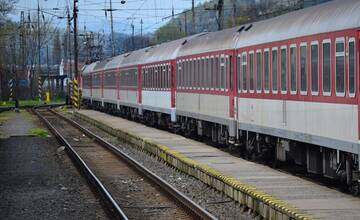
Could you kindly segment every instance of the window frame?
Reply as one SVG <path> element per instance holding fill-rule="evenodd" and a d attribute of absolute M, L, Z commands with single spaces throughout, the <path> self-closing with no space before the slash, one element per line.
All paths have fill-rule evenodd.
<path fill-rule="evenodd" d="M 322 51 L 321 49 L 322 56 L 322 60 L 321 64 L 322 70 L 321 76 L 322 74 L 322 90 L 323 96 L 331 96 L 332 92 L 332 71 L 333 67 L 332 66 L 333 62 L 332 57 L 332 44 L 331 39 L 324 39 L 322 42 Z M 325 91 L 324 90 L 324 52 L 323 47 L 324 49 L 324 44 L 326 44 L 329 43 L 330 45 L 330 90 L 329 92 Z"/>
<path fill-rule="evenodd" d="M 339 37 L 335 39 L 335 73 L 335 93 L 337 97 L 345 97 L 346 90 L 345 86 L 346 88 L 346 46 L 345 37 Z M 336 84 L 337 78 L 337 72 L 336 68 L 337 64 L 336 61 L 338 56 L 338 52 L 336 51 L 336 47 L 337 43 L 343 43 L 344 47 L 344 51 L 339 53 L 343 53 L 344 59 L 344 91 L 342 92 L 337 92 L 337 82 Z"/>
<path fill-rule="evenodd" d="M 236 63 L 237 69 L 236 67 L 237 79 L 237 93 L 241 93 L 242 88 L 241 73 L 241 54 L 237 54 L 236 57 Z"/>
<path fill-rule="evenodd" d="M 220 73 L 219 77 L 220 85 L 219 83 L 220 87 L 220 91 L 225 91 L 225 78 L 224 80 L 225 76 L 226 76 L 225 70 L 226 72 L 225 63 L 225 55 L 223 54 L 221 54 L 219 58 L 220 59 L 219 63 L 220 61 L 220 66 L 219 71 L 220 69 L 219 73 Z M 222 69 L 223 67 L 224 74 L 224 79 L 222 74 Z"/>
<path fill-rule="evenodd" d="M 289 57 L 289 61 L 290 69 L 289 73 L 290 83 L 289 81 L 290 88 L 289 88 L 291 96 L 292 95 L 296 95 L 298 91 L 298 84 L 297 86 L 298 80 L 298 48 L 296 43 L 292 44 L 291 44 L 289 48 L 290 50 Z M 291 49 L 292 49 L 295 48 L 295 90 L 292 90 L 292 84 L 293 76 L 292 78 L 291 57 Z"/>
<path fill-rule="evenodd" d="M 271 50 L 271 81 L 270 79 L 271 83 L 270 85 L 271 87 L 272 94 L 278 94 L 279 90 L 279 48 L 277 47 L 272 47 Z M 276 51 L 277 56 L 277 60 L 276 64 L 277 68 L 276 75 L 276 83 L 277 87 L 275 91 L 274 88 L 273 80 L 274 82 L 273 75 L 273 52 Z"/>
<path fill-rule="evenodd" d="M 220 76 L 220 61 L 221 63 L 220 56 L 218 55 L 216 55 L 214 59 L 215 67 L 214 71 L 215 75 L 215 90 L 218 91 L 219 91 L 221 87 Z"/>
<path fill-rule="evenodd" d="M 357 60 L 356 53 L 357 55 L 356 46 L 356 41 L 355 37 L 350 37 L 348 40 L 347 44 L 348 50 L 347 63 L 348 61 L 348 82 L 347 89 L 349 96 L 349 97 L 354 98 L 356 95 L 357 87 L 356 89 L 357 75 Z M 352 93 L 350 93 L 350 43 L 354 43 L 354 78 L 354 92 Z M 345 77 L 346 79 L 346 76 Z"/>
<path fill-rule="evenodd" d="M 248 73 L 248 55 L 246 51 L 245 51 L 241 53 L 241 73 L 242 83 L 243 83 L 241 87 L 243 93 L 247 93 L 249 88 L 248 85 L 248 78 L 249 80 Z M 244 73 L 244 66 L 246 66 L 246 70 Z M 242 62 L 244 61 L 244 57 L 246 58 L 246 62 Z M 244 82 L 246 86 L 246 89 L 244 89 Z M 246 77 L 245 79 L 244 75 L 245 73 Z"/>
<path fill-rule="evenodd" d="M 214 55 L 211 55 L 209 59 L 210 73 L 211 77 L 210 78 L 210 90 L 214 90 L 215 88 L 214 83 L 215 85 L 214 79 L 215 75 L 214 74 L 215 69 L 214 68 L 214 64 L 215 60 Z"/>
<path fill-rule="evenodd" d="M 205 90 L 205 71 L 206 61 L 205 63 L 206 58 L 204 57 L 205 56 L 201 57 L 201 90 Z"/>
<path fill-rule="evenodd" d="M 225 54 L 224 64 L 225 66 L 224 70 L 225 76 L 225 82 L 224 87 L 226 92 L 229 91 L 230 87 L 230 79 L 229 81 L 230 73 L 230 58 L 228 54 Z"/>
<path fill-rule="evenodd" d="M 270 59 L 271 55 L 270 54 L 270 50 L 269 48 L 265 48 L 263 51 L 263 89 L 265 94 L 269 94 L 270 93 L 271 83 L 271 70 Z M 269 86 L 267 90 L 265 87 L 265 79 L 266 81 L 265 76 L 265 53 L 268 53 L 268 82 Z"/>
<path fill-rule="evenodd" d="M 316 96 L 320 95 L 319 94 L 320 86 L 320 54 L 319 49 L 320 51 L 319 42 L 320 41 L 313 41 L 310 43 L 310 76 L 311 76 L 310 79 L 311 84 L 310 85 L 311 95 Z M 318 65 L 317 66 L 317 74 L 318 86 L 317 84 L 318 91 L 313 91 L 312 84 L 313 86 L 312 78 L 313 74 L 312 69 L 312 49 L 311 47 L 313 46 L 316 45 L 317 47 L 317 57 L 318 55 L 317 61 Z"/>
<path fill-rule="evenodd" d="M 197 66 L 198 64 L 197 69 L 197 82 L 196 86 L 197 90 L 201 90 L 201 58 L 199 57 L 197 57 Z"/>
<path fill-rule="evenodd" d="M 256 60 L 255 64 L 256 68 L 256 75 L 255 73 L 256 77 L 255 84 L 256 85 L 254 89 L 256 90 L 256 93 L 261 93 L 263 88 L 263 56 L 262 51 L 261 49 L 257 49 L 255 54 L 256 54 L 255 58 L 256 57 L 255 61 Z M 261 69 L 260 74 L 261 78 L 260 83 L 260 89 L 258 89 L 258 54 L 260 54 L 260 63 L 261 61 L 260 65 Z"/>
<path fill-rule="evenodd" d="M 286 45 L 284 45 L 280 47 L 280 88 L 281 94 L 287 94 L 289 88 L 288 87 L 288 56 L 289 55 L 288 50 L 288 46 Z M 283 90 L 282 85 L 283 82 L 282 77 L 282 53 L 281 53 L 284 48 L 286 53 L 285 55 L 286 59 L 285 62 L 286 72 L 285 70 L 286 86 L 286 90 Z M 277 82 L 279 83 L 279 81 Z M 279 86 L 279 84 L 277 85 Z"/>
<path fill-rule="evenodd" d="M 255 77 L 254 79 L 255 75 L 255 68 L 254 70 L 255 64 L 255 54 L 253 50 L 251 50 L 250 52 L 249 50 L 247 61 L 248 65 L 246 65 L 250 68 L 247 69 L 249 74 L 248 75 L 249 79 L 248 77 L 249 83 L 249 88 L 248 88 L 250 93 L 254 93 L 255 89 L 256 91 Z M 252 65 L 253 71 L 253 90 L 251 90 L 251 73 L 250 69 L 251 71 L 250 64 L 250 56 L 253 55 L 253 61 Z"/>

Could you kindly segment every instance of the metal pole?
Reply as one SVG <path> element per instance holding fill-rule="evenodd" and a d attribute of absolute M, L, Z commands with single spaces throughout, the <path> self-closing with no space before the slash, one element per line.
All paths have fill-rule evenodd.
<path fill-rule="evenodd" d="M 141 26 L 141 34 L 140 32 L 141 36 L 141 47 L 143 48 L 144 47 L 143 40 L 143 22 L 142 17 L 140 22 Z"/>
<path fill-rule="evenodd" d="M 47 64 L 47 68 L 48 84 L 48 89 L 49 95 L 51 94 L 50 79 L 49 63 L 49 56 L 48 52 L 49 52 L 48 44 L 47 43 L 46 50 Z"/>
<path fill-rule="evenodd" d="M 113 16 L 112 11 L 113 13 L 112 4 L 112 0 L 110 0 L 110 11 L 111 27 L 111 38 L 112 54 L 113 58 L 115 55 L 115 51 L 114 38 L 113 23 Z"/>
<path fill-rule="evenodd" d="M 39 0 L 37 0 L 38 5 L 37 12 L 37 21 L 38 29 L 37 27 L 38 31 L 38 73 L 36 78 L 35 76 L 35 79 L 40 77 L 41 71 L 40 63 L 41 61 L 41 56 L 40 51 L 41 47 L 40 42 L 41 42 L 40 37 L 41 36 L 40 33 L 40 11 Z M 39 98 L 41 98 L 41 94 L 38 94 Z"/>
<path fill-rule="evenodd" d="M 134 35 L 134 24 L 133 23 L 131 24 L 132 30 L 132 49 L 134 52 L 135 48 Z"/>
<path fill-rule="evenodd" d="M 78 48 L 77 29 L 77 14 L 78 10 L 77 5 L 78 0 L 74 0 L 73 16 L 74 22 L 74 61 L 75 79 L 78 79 Z"/>
<path fill-rule="evenodd" d="M 67 35 L 68 50 L 67 50 L 69 54 L 68 58 L 68 62 L 69 74 L 68 78 L 72 79 L 72 64 L 71 47 L 71 21 L 69 7 L 67 7 L 67 27 L 68 37 Z"/>
<path fill-rule="evenodd" d="M 192 0 L 192 31 L 191 35 L 192 34 L 196 33 L 195 18 L 195 0 Z"/>
<path fill-rule="evenodd" d="M 223 9 L 224 0 L 223 2 L 223 0 L 219 0 L 218 3 L 217 10 L 218 8 L 218 20 L 219 18 L 218 25 L 218 30 L 222 30 L 224 25 Z"/>

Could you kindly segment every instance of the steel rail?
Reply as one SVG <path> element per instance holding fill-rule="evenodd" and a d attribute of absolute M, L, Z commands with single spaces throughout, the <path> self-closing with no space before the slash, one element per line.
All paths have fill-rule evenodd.
<path fill-rule="evenodd" d="M 129 156 L 121 150 L 105 140 L 92 132 L 78 123 L 58 113 L 53 110 L 49 110 L 54 114 L 66 121 L 81 131 L 86 135 L 92 138 L 101 145 L 105 147 L 112 152 L 122 159 L 160 187 L 176 200 L 180 203 L 179 204 L 189 211 L 192 215 L 198 219 L 215 220 L 217 218 L 199 205 L 193 201 L 188 198 L 187 196 L 165 181 L 160 177 Z"/>
<path fill-rule="evenodd" d="M 105 187 L 87 165 L 83 159 L 79 155 L 70 144 L 57 130 L 53 125 L 34 108 L 32 110 L 46 125 L 52 133 L 53 133 L 60 143 L 64 144 L 66 151 L 78 167 L 83 174 L 87 177 L 88 181 L 92 184 L 92 186 L 99 194 L 105 203 L 108 210 L 112 215 L 115 219 L 124 220 L 128 220 L 128 218 L 108 191 Z M 51 111 L 50 109 L 47 110 Z"/>

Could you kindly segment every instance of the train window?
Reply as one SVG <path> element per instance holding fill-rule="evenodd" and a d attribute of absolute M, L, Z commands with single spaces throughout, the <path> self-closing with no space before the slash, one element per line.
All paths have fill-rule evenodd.
<path fill-rule="evenodd" d="M 331 45 L 330 40 L 325 40 L 323 41 L 322 50 L 322 54 L 323 56 L 322 61 L 323 59 L 322 66 L 323 64 L 322 72 L 323 78 L 322 76 L 323 90 L 323 94 L 326 95 L 330 95 L 331 93 Z"/>
<path fill-rule="evenodd" d="M 201 88 L 204 89 L 205 87 L 205 60 L 206 59 L 202 58 L 201 65 Z"/>
<path fill-rule="evenodd" d="M 229 57 L 227 56 L 226 55 L 225 62 L 225 90 L 227 90 L 230 88 L 228 87 L 232 88 L 230 87 L 229 82 L 229 74 L 231 70 L 230 69 Z"/>
<path fill-rule="evenodd" d="M 261 50 L 258 50 L 256 53 L 256 87 L 257 93 L 260 93 L 262 88 L 262 57 Z"/>
<path fill-rule="evenodd" d="M 345 51 L 344 38 L 340 38 L 336 39 L 336 92 L 338 96 L 343 96 L 345 91 Z"/>
<path fill-rule="evenodd" d="M 296 44 L 292 45 L 291 44 L 290 51 L 290 90 L 291 94 L 296 94 L 297 90 L 297 49 Z"/>
<path fill-rule="evenodd" d="M 210 79 L 211 85 L 209 86 L 213 89 L 215 87 L 214 84 L 214 57 L 211 57 L 210 68 L 211 72 L 210 70 Z"/>
<path fill-rule="evenodd" d="M 355 40 L 356 39 L 352 38 L 350 39 L 349 40 L 349 55 L 348 59 L 349 59 L 348 63 L 349 67 L 349 88 L 349 95 L 352 97 L 354 97 L 355 93 L 356 82 L 356 78 L 355 74 L 356 70 L 355 62 L 356 64 L 355 44 Z"/>
<path fill-rule="evenodd" d="M 166 67 L 166 73 L 167 77 L 166 84 L 166 88 L 170 88 L 169 84 L 170 86 L 170 67 L 168 64 Z"/>
<path fill-rule="evenodd" d="M 218 55 L 215 59 L 215 77 L 216 77 L 215 81 L 216 85 L 215 87 L 218 89 L 220 88 L 219 73 L 220 75 L 219 70 L 219 66 L 220 66 L 219 62 L 219 58 Z"/>
<path fill-rule="evenodd" d="M 255 53 L 251 52 L 249 54 L 249 70 L 250 80 L 250 84 L 249 86 L 250 92 L 254 92 L 255 85 L 253 84 L 255 83 L 254 78 L 254 54 Z"/>
<path fill-rule="evenodd" d="M 319 66 L 318 45 L 318 42 L 312 42 L 311 47 L 311 90 L 313 95 L 316 95 L 318 92 L 319 82 L 318 78 L 319 78 L 318 74 Z"/>
<path fill-rule="evenodd" d="M 269 57 L 270 59 L 269 53 L 269 49 L 265 49 L 264 52 L 264 57 L 263 55 L 264 63 L 264 89 L 265 93 L 269 93 L 270 85 L 270 64 Z"/>
<path fill-rule="evenodd" d="M 207 89 L 211 88 L 210 87 L 210 64 L 209 57 L 207 57 L 206 60 L 206 64 L 205 79 L 205 84 Z"/>
<path fill-rule="evenodd" d="M 224 89 L 225 87 L 225 65 L 224 61 L 225 63 L 224 57 L 221 57 L 220 70 L 220 85 L 221 89 Z"/>
<path fill-rule="evenodd" d="M 248 85 L 247 78 L 248 80 L 247 75 L 248 75 L 247 68 L 247 55 L 245 51 L 242 55 L 242 77 L 243 87 L 242 85 L 243 92 L 247 92 L 247 83 Z"/>
<path fill-rule="evenodd" d="M 195 89 L 196 87 L 196 64 L 197 60 L 195 59 L 193 59 L 193 69 L 192 67 L 193 71 L 193 75 L 191 76 L 193 76 L 192 81 L 192 88 Z"/>
<path fill-rule="evenodd" d="M 151 88 L 154 89 L 155 87 L 155 67 L 152 67 L 151 70 Z"/>
<path fill-rule="evenodd" d="M 285 46 L 281 47 L 281 90 L 283 94 L 286 94 L 287 90 L 287 48 L 288 47 Z"/>
<path fill-rule="evenodd" d="M 190 74 L 189 83 L 189 87 L 191 87 L 191 89 L 194 85 L 194 79 L 193 81 L 195 74 L 194 67 L 193 62 L 194 64 L 194 60 L 192 59 L 189 64 L 190 64 Z"/>
<path fill-rule="evenodd" d="M 197 71 L 198 69 L 197 74 L 197 85 L 198 89 L 200 89 L 201 75 L 200 76 L 201 72 L 201 62 L 200 58 L 198 58 L 197 63 L 197 68 L 198 66 Z"/>
<path fill-rule="evenodd" d="M 182 79 L 182 89 L 184 89 L 186 85 L 186 76 L 187 72 L 186 65 L 186 60 L 184 60 L 183 63 Z"/>
<path fill-rule="evenodd" d="M 308 69 L 307 50 L 307 44 L 305 43 L 301 43 L 300 48 L 300 92 L 301 94 L 306 95 L 307 93 L 307 83 L 308 73 L 307 75 Z"/>
<path fill-rule="evenodd" d="M 236 67 L 237 75 L 237 87 L 239 93 L 241 90 L 241 73 L 240 75 L 241 71 L 241 57 L 239 54 L 236 58 L 236 63 L 237 69 Z"/>
<path fill-rule="evenodd" d="M 153 87 L 156 88 L 157 88 L 158 80 L 158 75 L 157 77 L 158 72 L 157 67 L 154 67 L 154 74 L 153 81 L 154 83 Z"/>
<path fill-rule="evenodd" d="M 273 48 L 272 51 L 272 89 L 273 93 L 277 93 L 278 89 L 278 50 L 277 48 Z"/>
<path fill-rule="evenodd" d="M 181 81 L 182 67 L 181 62 L 179 62 L 178 65 L 177 80 L 178 89 L 180 86 L 181 88 Z"/>

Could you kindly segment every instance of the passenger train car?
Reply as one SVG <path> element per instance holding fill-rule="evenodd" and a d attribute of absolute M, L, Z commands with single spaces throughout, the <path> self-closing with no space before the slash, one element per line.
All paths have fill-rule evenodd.
<path fill-rule="evenodd" d="M 310 172 L 341 180 L 351 185 L 359 180 L 360 129 L 359 68 L 360 0 L 336 0 L 324 4 L 290 13 L 270 19 L 216 32 L 203 33 L 120 55 L 111 59 L 86 65 L 83 70 L 82 77 L 83 100 L 85 104 L 94 108 L 122 115 L 135 120 L 141 120 L 151 125 L 170 129 L 188 136 L 198 136 L 213 142 L 238 148 L 251 158 L 274 159 L 285 162 L 291 161 L 306 168 Z"/>

